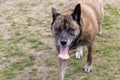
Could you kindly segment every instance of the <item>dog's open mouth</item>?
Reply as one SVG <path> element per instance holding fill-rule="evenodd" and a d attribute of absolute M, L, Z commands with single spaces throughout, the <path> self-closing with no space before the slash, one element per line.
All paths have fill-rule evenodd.
<path fill-rule="evenodd" d="M 69 59 L 70 58 L 68 53 L 69 51 L 69 46 L 60 46 L 60 52 L 58 56 L 58 58 L 65 60 Z"/>

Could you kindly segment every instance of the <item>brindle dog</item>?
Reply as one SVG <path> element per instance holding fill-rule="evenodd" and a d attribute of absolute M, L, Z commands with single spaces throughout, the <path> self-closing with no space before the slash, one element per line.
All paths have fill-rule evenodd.
<path fill-rule="evenodd" d="M 69 56 L 69 50 L 78 48 L 77 49 L 77 51 L 75 57 L 79 59 L 79 58 L 83 56 L 82 46 L 87 46 L 88 50 L 87 63 L 84 68 L 85 72 L 89 72 L 92 68 L 92 58 L 93 48 L 93 44 L 95 37 L 99 32 L 100 34 L 100 26 L 103 16 L 103 6 L 102 0 L 84 0 L 77 4 L 70 4 L 66 6 L 62 9 L 60 13 L 57 12 L 55 8 L 52 8 L 52 19 L 51 28 L 53 35 L 55 38 L 55 42 L 58 53 L 58 58 L 59 62 L 58 69 L 58 80 L 64 80 L 65 69 L 66 65 L 66 59 L 67 61 L 70 57 Z"/>

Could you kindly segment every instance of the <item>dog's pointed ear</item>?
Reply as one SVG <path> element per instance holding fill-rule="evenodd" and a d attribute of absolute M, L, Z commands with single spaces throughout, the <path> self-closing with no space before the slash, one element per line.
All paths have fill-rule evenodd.
<path fill-rule="evenodd" d="M 80 20 L 81 12 L 81 5 L 79 4 L 77 4 L 75 8 L 73 13 L 72 14 L 73 19 L 76 21 L 77 21 L 78 24 L 80 24 Z"/>
<path fill-rule="evenodd" d="M 59 15 L 61 14 L 57 13 L 56 9 L 52 7 L 52 24 L 56 19 L 58 15 Z"/>

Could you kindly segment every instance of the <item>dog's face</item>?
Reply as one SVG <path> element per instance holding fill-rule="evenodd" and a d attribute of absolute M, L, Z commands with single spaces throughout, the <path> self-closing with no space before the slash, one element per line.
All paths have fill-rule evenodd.
<path fill-rule="evenodd" d="M 54 37 L 55 37 L 55 43 L 59 54 L 58 57 L 62 59 L 68 59 L 69 57 L 68 53 L 69 49 L 69 48 L 71 44 L 80 33 L 81 30 L 80 29 L 81 25 L 80 27 L 80 19 L 81 11 L 80 13 L 81 9 L 80 11 L 80 5 L 77 5 L 74 10 L 72 14 L 68 15 L 61 15 L 59 12 L 58 14 L 55 8 L 52 8 L 52 12 L 53 20 L 51 25 L 51 29 Z"/>

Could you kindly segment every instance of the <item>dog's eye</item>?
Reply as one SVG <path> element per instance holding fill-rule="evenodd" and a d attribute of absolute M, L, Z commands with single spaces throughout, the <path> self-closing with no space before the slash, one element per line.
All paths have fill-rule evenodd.
<path fill-rule="evenodd" d="M 59 31 L 63 30 L 59 27 L 54 29 L 57 31 Z"/>
<path fill-rule="evenodd" d="M 66 31 L 74 31 L 74 29 L 72 28 L 70 28 Z"/>
<path fill-rule="evenodd" d="M 55 31 L 59 30 L 59 28 L 55 28 Z"/>
<path fill-rule="evenodd" d="M 67 30 L 70 35 L 74 36 L 75 29 L 71 28 L 70 28 Z"/>
<path fill-rule="evenodd" d="M 54 29 L 56 30 L 55 31 L 59 32 L 63 30 L 59 27 L 58 27 Z"/>

